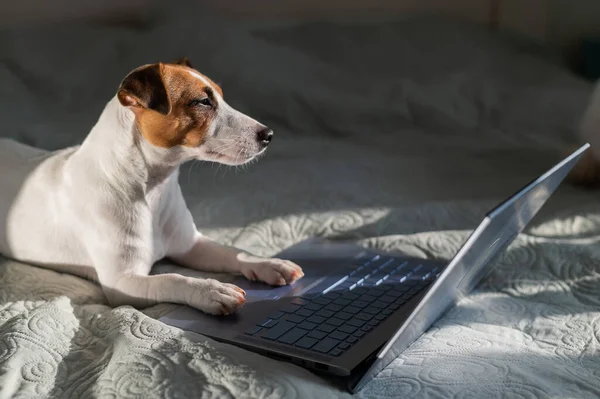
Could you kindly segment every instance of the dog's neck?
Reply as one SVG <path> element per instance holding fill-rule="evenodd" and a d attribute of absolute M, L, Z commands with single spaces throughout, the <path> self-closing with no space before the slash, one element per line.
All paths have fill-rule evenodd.
<path fill-rule="evenodd" d="M 172 149 L 169 150 L 153 146 L 144 139 L 138 129 L 133 111 L 121 105 L 116 97 L 107 103 L 98 121 L 80 147 L 77 152 L 77 157 L 82 158 L 93 159 L 101 171 L 110 177 L 110 181 L 120 185 L 143 185 L 145 193 L 151 191 L 154 187 L 159 186 L 172 176 L 176 176 L 179 166 L 186 161 L 184 154 Z"/>

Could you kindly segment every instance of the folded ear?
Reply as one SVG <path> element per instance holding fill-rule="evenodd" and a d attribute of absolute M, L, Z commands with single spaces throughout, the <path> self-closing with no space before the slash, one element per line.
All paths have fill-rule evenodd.
<path fill-rule="evenodd" d="M 157 64 L 146 65 L 132 71 L 122 82 L 117 95 L 120 102 L 123 106 L 132 107 L 135 109 L 150 109 L 165 115 L 169 114 L 171 110 L 171 106 L 166 86 L 163 77 L 163 72 L 164 66 L 161 62 Z"/>
<path fill-rule="evenodd" d="M 190 68 L 194 68 L 188 58 L 184 57 L 174 62 L 174 64 L 186 66 Z"/>

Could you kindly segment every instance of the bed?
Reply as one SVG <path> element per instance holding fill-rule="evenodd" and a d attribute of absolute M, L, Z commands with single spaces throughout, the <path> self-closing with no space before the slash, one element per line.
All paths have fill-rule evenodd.
<path fill-rule="evenodd" d="M 182 168 L 181 185 L 200 230 L 218 241 L 270 256 L 290 245 L 313 236 L 353 240 L 363 245 L 423 257 L 449 259 L 489 208 L 553 165 L 575 140 L 575 130 L 591 90 L 591 84 L 572 75 L 553 51 L 521 37 L 491 32 L 479 26 L 432 17 L 399 18 L 380 23 L 321 22 L 300 24 L 230 23 L 203 11 L 173 8 L 140 26 L 68 26 L 0 31 L 0 113 L 3 135 L 49 150 L 80 143 L 127 72 L 140 64 L 187 56 L 202 71 L 222 85 L 227 102 L 275 128 L 276 135 L 267 155 L 256 164 L 238 169 L 196 162 Z M 433 326 L 357 395 L 362 398 L 600 397 L 600 211 L 596 192 L 563 185 L 523 235 L 518 237 L 487 280 Z M 127 306 L 110 309 L 97 284 L 2 258 L 0 268 L 0 397 L 321 398 L 349 396 L 306 370 L 162 324 L 157 319 L 177 305 L 163 304 L 139 311 Z M 157 265 L 156 273 L 179 269 L 166 262 Z"/>

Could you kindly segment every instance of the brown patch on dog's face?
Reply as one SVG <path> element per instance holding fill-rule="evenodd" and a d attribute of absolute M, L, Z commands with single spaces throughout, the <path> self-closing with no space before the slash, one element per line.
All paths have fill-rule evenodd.
<path fill-rule="evenodd" d="M 224 100 L 221 88 L 208 78 L 192 68 L 188 60 L 184 59 L 175 63 L 146 65 L 131 72 L 122 83 L 117 95 L 121 104 L 133 111 L 137 128 L 145 140 L 156 147 L 176 150 L 170 153 L 176 155 L 181 162 L 190 159 L 213 161 L 231 165 L 237 165 L 248 162 L 263 153 L 271 141 L 273 131 L 255 120 L 229 106 Z"/>
<path fill-rule="evenodd" d="M 170 148 L 177 146 L 196 147 L 200 146 L 208 135 L 219 105 L 215 96 L 215 92 L 222 98 L 223 94 L 221 88 L 209 79 L 187 66 L 190 62 L 185 60 L 180 64 L 154 64 L 141 67 L 135 70 L 126 77 L 119 90 L 118 97 L 122 105 L 130 107 L 135 114 L 138 127 L 144 138 L 157 147 Z"/>

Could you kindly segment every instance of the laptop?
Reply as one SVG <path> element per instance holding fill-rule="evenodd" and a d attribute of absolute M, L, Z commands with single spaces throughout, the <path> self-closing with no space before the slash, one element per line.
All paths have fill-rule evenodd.
<path fill-rule="evenodd" d="M 166 324 L 205 335 L 219 341 L 233 344 L 277 359 L 291 362 L 307 368 L 352 393 L 357 392 L 400 354 L 462 297 L 468 294 L 493 268 L 496 259 L 532 219 L 556 189 L 590 145 L 586 144 L 490 211 L 450 261 L 413 258 L 364 248 L 348 242 L 310 239 L 288 248 L 276 256 L 294 261 L 304 269 L 305 277 L 290 286 L 274 287 L 240 278 L 235 283 L 247 292 L 248 303 L 234 315 L 214 317 L 183 305 L 159 319 Z"/>

